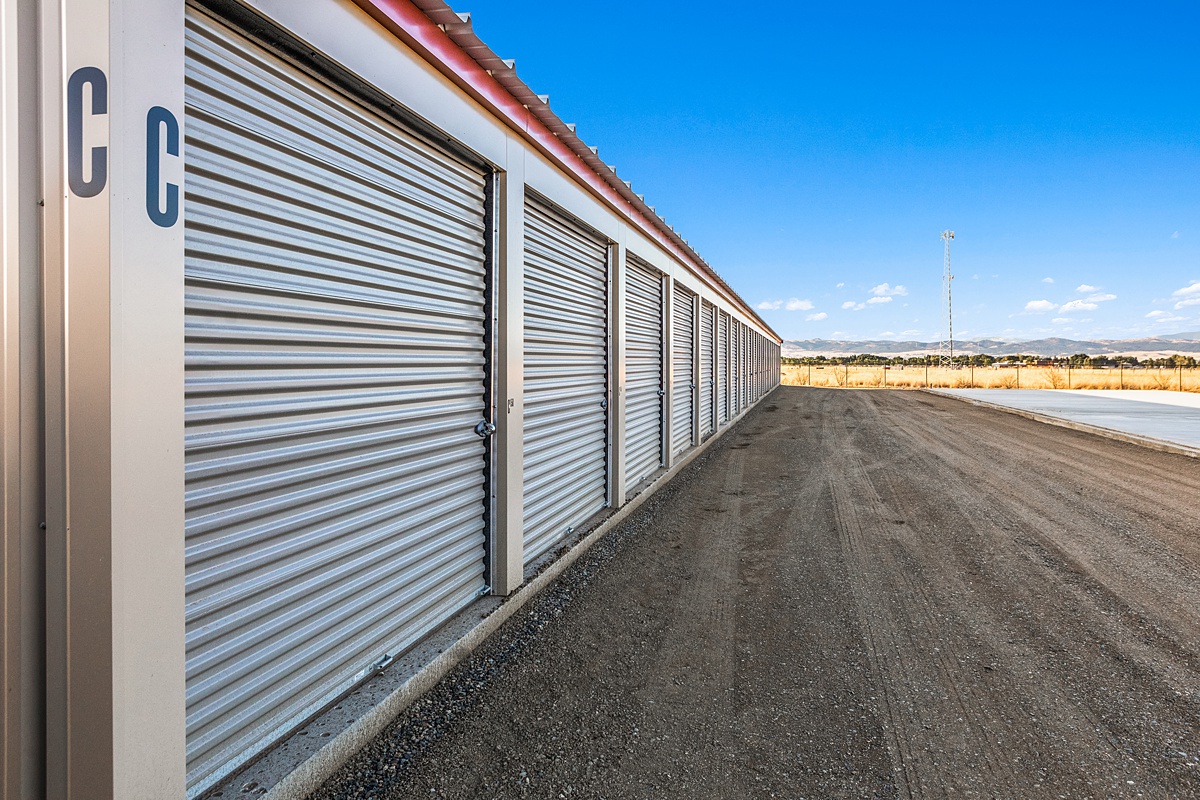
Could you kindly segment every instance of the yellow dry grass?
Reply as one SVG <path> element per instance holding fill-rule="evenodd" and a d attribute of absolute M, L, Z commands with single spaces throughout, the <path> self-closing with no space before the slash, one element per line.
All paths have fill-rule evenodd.
<path fill-rule="evenodd" d="M 926 388 L 1099 389 L 1135 389 L 1200 392 L 1200 369 L 1103 369 L 1044 367 L 999 368 L 983 367 L 952 369 L 917 366 L 850 366 L 783 365 L 782 370 L 783 385 L 846 388 L 880 388 L 913 389 Z"/>

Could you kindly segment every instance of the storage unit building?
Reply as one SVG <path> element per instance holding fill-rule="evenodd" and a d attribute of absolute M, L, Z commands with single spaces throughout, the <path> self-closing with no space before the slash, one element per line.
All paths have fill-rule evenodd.
<path fill-rule="evenodd" d="M 5 363 L 20 366 L 4 374 L 5 552 L 23 557 L 6 615 L 5 676 L 20 671 L 22 689 L 3 698 L 5 775 L 54 800 L 232 796 L 239 771 L 381 671 L 419 657 L 421 643 L 470 617 L 483 594 L 509 595 L 634 495 L 654 488 L 748 409 L 750 369 L 759 369 L 756 397 L 777 383 L 778 338 L 740 297 L 441 0 L 204 0 L 76 0 L 34 7 L 24 1 L 3 31 L 6 110 L 3 160 L 4 226 Z"/>

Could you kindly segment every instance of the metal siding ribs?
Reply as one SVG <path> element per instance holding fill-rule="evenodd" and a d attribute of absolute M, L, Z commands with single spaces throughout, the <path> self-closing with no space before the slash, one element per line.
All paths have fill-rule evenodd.
<path fill-rule="evenodd" d="M 695 296 L 677 283 L 673 294 L 672 315 L 673 324 L 672 335 L 673 369 L 672 409 L 672 442 L 673 456 L 691 448 L 693 440 L 693 403 L 695 378 L 693 370 L 694 324 L 694 306 Z"/>
<path fill-rule="evenodd" d="M 186 547 L 187 735 L 189 795 L 200 792 L 347 689 L 371 663 L 407 649 L 484 590 L 484 443 L 472 430 L 484 414 L 484 173 L 445 154 L 206 15 L 189 8 L 186 29 Z"/>
<path fill-rule="evenodd" d="M 536 197 L 527 195 L 525 204 L 524 337 L 524 545 L 527 564 L 606 506 L 607 480 L 607 325 L 608 311 L 607 242 Z"/>
<path fill-rule="evenodd" d="M 700 338 L 700 431 L 702 436 L 706 436 L 713 432 L 715 416 L 714 411 L 714 334 L 713 305 L 707 301 L 701 301 Z"/>
<path fill-rule="evenodd" d="M 730 354 L 729 349 L 729 329 L 730 317 L 724 313 L 719 313 L 718 326 L 717 359 L 717 387 L 718 421 L 721 426 L 730 420 L 729 383 Z"/>
<path fill-rule="evenodd" d="M 648 478 L 663 465 L 662 440 L 662 423 L 664 400 L 662 381 L 663 337 L 663 282 L 661 274 L 629 257 L 627 261 L 626 388 L 626 470 L 628 486 L 633 487 Z"/>

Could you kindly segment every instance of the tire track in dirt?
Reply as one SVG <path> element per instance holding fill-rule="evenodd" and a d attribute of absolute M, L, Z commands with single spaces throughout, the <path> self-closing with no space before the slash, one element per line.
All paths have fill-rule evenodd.
<path fill-rule="evenodd" d="M 876 651 L 877 678 L 888 701 L 888 712 L 894 727 L 893 737 L 913 796 L 938 797 L 956 793 L 976 794 L 979 782 L 1003 785 L 1016 777 L 994 750 L 989 731 L 994 721 L 982 719 L 978 709 L 988 707 L 975 689 L 958 678 L 961 666 L 949 656 L 955 649 L 954 632 L 946 627 L 933 601 L 902 553 L 908 546 L 905 534 L 912 527 L 887 508 L 874 482 L 888 480 L 886 471 L 867 469 L 856 447 L 843 446 L 831 474 L 838 476 L 830 482 L 840 529 L 844 532 L 848 550 L 856 556 L 851 570 L 861 578 L 855 583 L 862 616 L 873 642 L 885 645 Z M 975 765 L 971 781 L 962 781 L 962 775 L 927 745 L 932 728 L 939 726 L 941 736 L 956 739 L 958 752 L 974 751 Z M 837 432 L 838 420 L 831 420 L 833 441 L 851 442 L 847 432 Z M 924 692 L 923 702 L 915 703 L 915 697 Z"/>
<path fill-rule="evenodd" d="M 1011 699 L 1031 717 L 1043 720 L 1037 734 L 1025 746 L 1027 759 L 1052 774 L 1045 752 L 1064 751 L 1059 741 L 1080 740 L 1079 729 L 1090 730 L 1101 750 L 1083 750 L 1093 772 L 1111 781 L 1106 790 L 1092 796 L 1120 795 L 1127 778 L 1137 787 L 1157 786 L 1164 796 L 1181 796 L 1172 791 L 1181 774 L 1163 767 L 1195 747 L 1194 715 L 1197 680 L 1195 649 L 1187 644 L 1197 628 L 1195 609 L 1154 622 L 1142 612 L 1153 614 L 1156 604 L 1146 596 L 1146 576 L 1190 592 L 1197 586 L 1195 564 L 1164 546 L 1156 525 L 1119 524 L 1098 508 L 1061 505 L 1062 487 L 1036 463 L 1041 440 L 1038 425 L 1011 440 L 1023 442 L 1021 457 L 1011 457 L 981 425 L 978 431 L 956 416 L 954 429 L 904 409 L 884 410 L 890 428 L 899 434 L 903 463 L 892 475 L 922 475 L 942 488 L 941 527 L 954 533 L 946 542 L 953 560 L 965 565 L 948 578 L 958 595 L 991 600 L 963 614 L 991 622 L 976 627 L 984 632 L 1009 631 L 1009 638 L 993 637 L 992 644 L 1015 677 L 1036 684 Z M 1139 472 L 1133 464 L 1112 461 L 1117 448 L 1097 437 L 1094 449 L 1067 480 L 1086 480 L 1102 469 L 1114 475 Z M 1078 560 L 1065 538 L 1121 561 L 1135 580 L 1116 580 L 1097 558 Z M 1127 496 L 1097 483 L 1102 505 Z M 1134 451 L 1123 455 L 1134 462 L 1160 460 L 1160 453 Z M 1158 497 L 1131 506 L 1153 512 L 1164 500 L 1161 486 Z M 1192 461 L 1176 461 L 1183 484 L 1192 479 Z M 1134 759 L 1129 743 L 1137 741 L 1144 752 Z M 1141 708 L 1133 718 L 1123 708 Z M 919 499 L 910 505 L 929 510 Z M 986 563 L 972 563 L 983 552 Z"/>

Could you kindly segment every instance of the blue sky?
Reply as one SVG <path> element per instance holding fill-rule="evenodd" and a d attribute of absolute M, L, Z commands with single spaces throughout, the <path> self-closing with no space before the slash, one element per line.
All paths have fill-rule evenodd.
<path fill-rule="evenodd" d="M 748 5 L 664 2 L 456 0 L 455 11 L 471 11 L 476 31 L 501 57 L 516 59 L 518 74 L 601 153 L 784 338 L 939 338 L 943 229 L 953 229 L 955 336 L 1115 338 L 1200 329 L 1200 2 L 934 4 L 852 3 Z"/>

